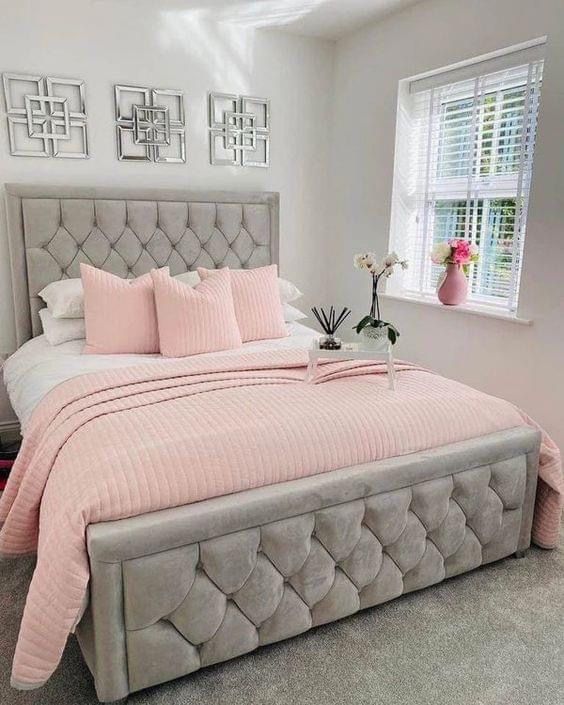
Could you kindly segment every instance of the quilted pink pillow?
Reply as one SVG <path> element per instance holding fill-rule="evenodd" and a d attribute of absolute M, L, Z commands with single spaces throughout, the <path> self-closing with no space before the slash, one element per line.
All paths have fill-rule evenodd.
<path fill-rule="evenodd" d="M 145 354 L 159 352 L 159 340 L 153 286 L 151 274 L 148 273 L 132 280 L 119 277 L 81 262 L 80 269 L 84 292 L 84 309 L 86 333 L 86 344 L 83 352 L 89 354 L 120 354 L 124 353 Z"/>
<path fill-rule="evenodd" d="M 236 316 L 243 342 L 256 340 L 286 337 L 288 333 L 285 325 L 279 290 L 276 264 L 264 267 L 245 270 L 229 270 L 231 275 L 231 283 Z M 202 280 L 220 270 L 210 270 L 198 267 L 198 273 Z"/>
<path fill-rule="evenodd" d="M 230 272 L 225 268 L 194 287 L 171 278 L 167 271 L 159 270 L 152 270 L 158 321 L 161 354 L 168 357 L 182 357 L 191 355 L 240 347 L 242 343 L 235 313 L 230 281 Z"/>

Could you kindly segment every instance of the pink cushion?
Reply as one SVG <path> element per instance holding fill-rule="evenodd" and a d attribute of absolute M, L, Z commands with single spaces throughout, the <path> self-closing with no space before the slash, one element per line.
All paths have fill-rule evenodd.
<path fill-rule="evenodd" d="M 231 276 L 231 283 L 236 316 L 243 342 L 264 339 L 280 338 L 288 335 L 284 320 L 279 291 L 276 264 L 264 267 L 245 270 L 230 270 Z M 209 270 L 202 268 L 198 268 L 198 272 L 202 280 L 219 270 Z"/>
<path fill-rule="evenodd" d="M 84 292 L 84 305 L 86 336 L 86 344 L 83 352 L 89 354 L 116 354 L 127 353 L 142 354 L 159 352 L 159 340 L 152 279 L 150 272 L 132 280 L 124 279 L 94 267 L 81 263 L 80 269 Z"/>
<path fill-rule="evenodd" d="M 169 277 L 168 271 L 152 270 L 158 319 L 161 354 L 168 357 L 181 357 L 190 355 L 240 347 L 242 343 L 235 313 L 230 281 L 230 272 L 226 269 L 220 271 L 193 287 Z"/>

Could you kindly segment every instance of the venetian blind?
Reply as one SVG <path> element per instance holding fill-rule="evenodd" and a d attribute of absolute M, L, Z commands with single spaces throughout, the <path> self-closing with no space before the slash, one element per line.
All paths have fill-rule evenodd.
<path fill-rule="evenodd" d="M 543 59 L 517 52 L 513 58 L 504 56 L 502 65 L 486 61 L 451 72 L 410 82 L 400 99 L 398 120 L 392 225 L 392 246 L 410 261 L 410 267 L 402 285 L 405 294 L 423 297 L 433 295 L 442 268 L 431 263 L 429 254 L 434 244 L 454 238 L 463 238 L 479 246 L 480 258 L 469 270 L 469 303 L 513 311 L 517 308 L 519 287 L 542 77 Z"/>

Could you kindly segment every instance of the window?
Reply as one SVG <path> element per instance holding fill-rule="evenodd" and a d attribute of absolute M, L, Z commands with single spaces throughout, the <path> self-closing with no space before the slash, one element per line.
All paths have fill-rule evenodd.
<path fill-rule="evenodd" d="M 431 264 L 429 254 L 434 244 L 454 238 L 462 238 L 478 245 L 480 261 L 470 267 L 468 304 L 515 313 L 517 306 L 543 66 L 539 45 L 524 50 L 431 76 L 400 82 L 391 237 L 392 247 L 410 260 L 410 268 L 404 277 L 401 294 L 423 298 L 434 295 L 441 267 Z"/>

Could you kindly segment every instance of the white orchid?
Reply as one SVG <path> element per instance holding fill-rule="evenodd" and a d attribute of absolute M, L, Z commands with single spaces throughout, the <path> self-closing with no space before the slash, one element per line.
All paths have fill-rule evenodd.
<path fill-rule="evenodd" d="M 356 254 L 353 259 L 353 263 L 355 268 L 360 269 L 364 268 L 364 261 L 365 255 L 363 254 Z"/>
<path fill-rule="evenodd" d="M 383 258 L 382 263 L 384 267 L 392 267 L 400 262 L 399 258 L 396 252 L 392 251 Z"/>
<path fill-rule="evenodd" d="M 392 251 L 386 255 L 378 262 L 375 254 L 371 252 L 367 253 L 359 253 L 354 256 L 353 261 L 355 268 L 368 271 L 372 278 L 372 296 L 370 313 L 361 320 L 355 328 L 359 335 L 366 326 L 386 328 L 387 332 L 388 338 L 393 345 L 400 334 L 392 324 L 380 319 L 380 309 L 378 295 L 378 283 L 382 277 L 388 278 L 394 273 L 394 269 L 398 264 L 404 271 L 408 266 L 407 260 L 402 260 L 396 252 Z"/>
<path fill-rule="evenodd" d="M 379 276 L 384 272 L 385 268 L 383 265 L 374 263 L 368 269 L 369 272 L 374 276 Z"/>
<path fill-rule="evenodd" d="M 381 276 L 389 277 L 394 271 L 395 266 L 398 265 L 403 269 L 407 269 L 409 263 L 405 260 L 401 260 L 396 252 L 392 251 L 386 255 L 378 262 L 375 253 L 372 252 L 356 254 L 353 259 L 354 267 L 361 270 L 367 270 L 373 277 L 378 278 Z"/>
<path fill-rule="evenodd" d="M 377 275 L 383 274 L 386 278 L 391 276 L 394 272 L 396 266 L 399 265 L 403 270 L 407 269 L 408 265 L 407 260 L 401 260 L 396 252 L 392 251 L 385 256 L 382 260 L 380 270 Z"/>
<path fill-rule="evenodd" d="M 370 308 L 370 313 L 359 321 L 355 327 L 356 332 L 361 333 L 368 325 L 372 328 L 380 328 L 387 332 L 388 339 L 393 345 L 399 337 L 399 331 L 395 326 L 380 319 L 380 303 L 378 299 L 378 284 L 382 276 L 386 278 L 391 277 L 394 272 L 395 267 L 399 266 L 403 269 L 407 269 L 407 260 L 400 258 L 397 252 L 389 252 L 379 262 L 374 252 L 362 252 L 354 256 L 354 266 L 358 269 L 365 269 L 372 276 L 372 300 Z"/>
<path fill-rule="evenodd" d="M 366 253 L 355 254 L 353 261 L 355 268 L 360 269 L 365 269 L 369 270 L 375 266 L 376 260 L 376 255 L 371 252 Z"/>

